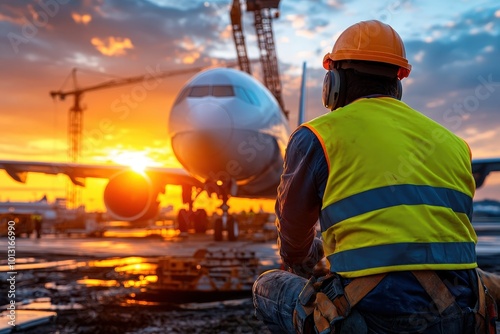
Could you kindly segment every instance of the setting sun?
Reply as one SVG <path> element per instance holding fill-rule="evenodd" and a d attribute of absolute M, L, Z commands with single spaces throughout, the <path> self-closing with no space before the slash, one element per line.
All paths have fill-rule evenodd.
<path fill-rule="evenodd" d="M 139 173 L 143 173 L 146 167 L 154 166 L 158 166 L 160 164 L 146 154 L 148 152 L 140 151 L 129 151 L 115 150 L 111 150 L 108 155 L 109 159 L 115 163 L 128 166 L 134 171 Z"/>

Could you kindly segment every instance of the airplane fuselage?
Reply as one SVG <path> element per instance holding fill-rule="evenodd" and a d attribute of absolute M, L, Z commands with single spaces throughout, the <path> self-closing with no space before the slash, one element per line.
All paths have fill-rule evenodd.
<path fill-rule="evenodd" d="M 204 71 L 194 77 L 183 87 L 170 112 L 168 124 L 168 129 L 174 154 L 186 170 L 202 182 L 231 182 L 237 185 L 234 196 L 274 198 L 283 166 L 283 159 L 286 145 L 290 131 L 288 122 L 274 96 L 257 80 L 244 72 L 226 68 L 217 68 Z"/>

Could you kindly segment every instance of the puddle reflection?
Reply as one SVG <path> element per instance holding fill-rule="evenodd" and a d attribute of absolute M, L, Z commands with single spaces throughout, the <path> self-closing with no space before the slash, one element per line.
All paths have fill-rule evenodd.
<path fill-rule="evenodd" d="M 136 274 L 155 273 L 157 268 L 157 264 L 149 263 L 138 263 L 134 264 L 131 264 L 118 267 L 114 268 L 116 272 L 124 272 L 130 274 Z"/>
<path fill-rule="evenodd" d="M 31 262 L 23 264 L 19 264 L 16 259 L 15 270 L 28 270 L 43 269 L 54 268 L 60 270 L 72 270 L 76 269 L 80 267 L 86 266 L 86 262 L 77 262 L 76 260 L 72 260 L 54 261 L 33 263 Z M 6 265 L 2 265 L 4 266 L 0 266 L 0 271 L 9 271 L 10 267 Z"/>
<path fill-rule="evenodd" d="M 30 257 L 26 258 L 16 258 L 16 263 L 19 264 L 33 263 L 37 261 L 36 260 L 34 257 Z M 8 263 L 8 259 L 7 258 L 5 259 L 1 259 L 0 261 L 0 265 L 4 265 Z"/>
<path fill-rule="evenodd" d="M 109 279 L 105 279 L 86 277 L 77 281 L 77 283 L 90 287 L 118 287 L 122 286 L 126 288 L 132 288 L 143 287 L 149 284 L 157 282 L 158 278 L 156 275 L 157 263 L 151 263 L 158 261 L 155 259 L 151 259 L 140 257 L 128 257 L 126 258 L 117 258 L 93 261 L 88 261 L 88 266 L 96 268 L 113 268 L 113 271 L 120 275 L 120 278 Z"/>
<path fill-rule="evenodd" d="M 84 279 L 80 279 L 76 281 L 79 284 L 84 285 L 88 287 L 119 287 L 120 285 L 119 281 L 113 280 L 108 280 L 96 279 L 86 278 Z"/>
<path fill-rule="evenodd" d="M 50 297 L 46 297 L 42 298 L 38 298 L 22 302 L 21 305 L 15 306 L 19 309 L 26 310 L 69 310 L 84 309 L 83 305 L 77 303 L 57 304 L 53 304 Z"/>
<path fill-rule="evenodd" d="M 127 257 L 125 258 L 116 258 L 100 260 L 93 261 L 89 261 L 88 264 L 89 267 L 116 267 L 142 263 L 146 261 L 148 261 L 148 259 L 141 257 Z"/>
<path fill-rule="evenodd" d="M 125 301 L 120 304 L 120 306 L 159 306 L 162 304 L 158 302 L 147 301 L 131 299 L 126 299 Z"/>

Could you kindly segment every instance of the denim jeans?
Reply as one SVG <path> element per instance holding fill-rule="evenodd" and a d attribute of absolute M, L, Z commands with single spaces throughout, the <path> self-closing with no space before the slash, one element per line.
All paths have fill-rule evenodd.
<path fill-rule="evenodd" d="M 283 270 L 270 270 L 260 275 L 253 285 L 253 301 L 255 308 L 255 313 L 256 317 L 264 322 L 272 333 L 296 333 L 293 323 L 293 314 L 298 296 L 307 282 L 307 279 L 301 277 Z"/>
<path fill-rule="evenodd" d="M 433 334 L 474 333 L 474 314 L 470 308 L 462 309 L 455 303 L 444 311 L 442 315 L 437 314 L 434 308 L 423 306 L 422 311 L 415 314 L 384 316 L 374 313 L 360 312 L 356 311 L 343 322 L 340 332 L 342 334 L 385 334 L 420 333 Z M 253 299 L 256 317 L 264 322 L 272 333 L 296 333 L 293 323 L 293 312 L 299 295 L 306 283 L 306 279 L 288 272 L 280 270 L 272 270 L 264 273 L 256 280 L 253 286 Z"/>

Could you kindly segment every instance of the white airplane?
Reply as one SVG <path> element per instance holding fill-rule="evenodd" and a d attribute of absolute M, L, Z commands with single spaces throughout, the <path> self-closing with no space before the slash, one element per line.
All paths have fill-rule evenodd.
<path fill-rule="evenodd" d="M 148 167 L 142 174 L 133 171 L 130 167 L 118 165 L 96 165 L 26 161 L 0 161 L 0 168 L 5 170 L 14 180 L 25 183 L 28 172 L 51 174 L 66 174 L 74 184 L 83 186 L 86 178 L 105 178 L 109 180 L 104 192 L 104 203 L 109 214 L 117 220 L 138 221 L 154 217 L 158 211 L 158 195 L 164 192 L 166 185 L 181 185 L 183 202 L 189 204 L 189 209 L 179 213 L 179 228 L 186 231 L 188 222 L 194 222 L 196 230 L 205 231 L 207 222 L 205 210 L 192 211 L 192 205 L 196 198 L 204 190 L 210 195 L 216 194 L 221 201 L 222 217 L 214 223 L 214 240 L 222 240 L 222 229 L 228 230 L 228 240 L 236 240 L 238 236 L 238 225 L 228 213 L 229 207 L 227 203 L 230 197 L 274 199 L 282 170 L 285 149 L 290 133 L 288 122 L 276 99 L 265 86 L 253 77 L 244 72 L 227 68 L 215 68 L 200 72 L 185 84 L 170 111 L 168 121 L 168 130 L 174 154 L 185 169 Z"/>
<path fill-rule="evenodd" d="M 57 216 L 57 204 L 54 203 L 52 204 L 48 202 L 46 196 L 45 196 L 40 199 L 41 200 L 29 202 L 14 202 L 8 201 L 4 202 L 0 202 L 0 214 L 37 214 L 41 215 L 44 221 L 52 221 L 56 220 Z"/>

